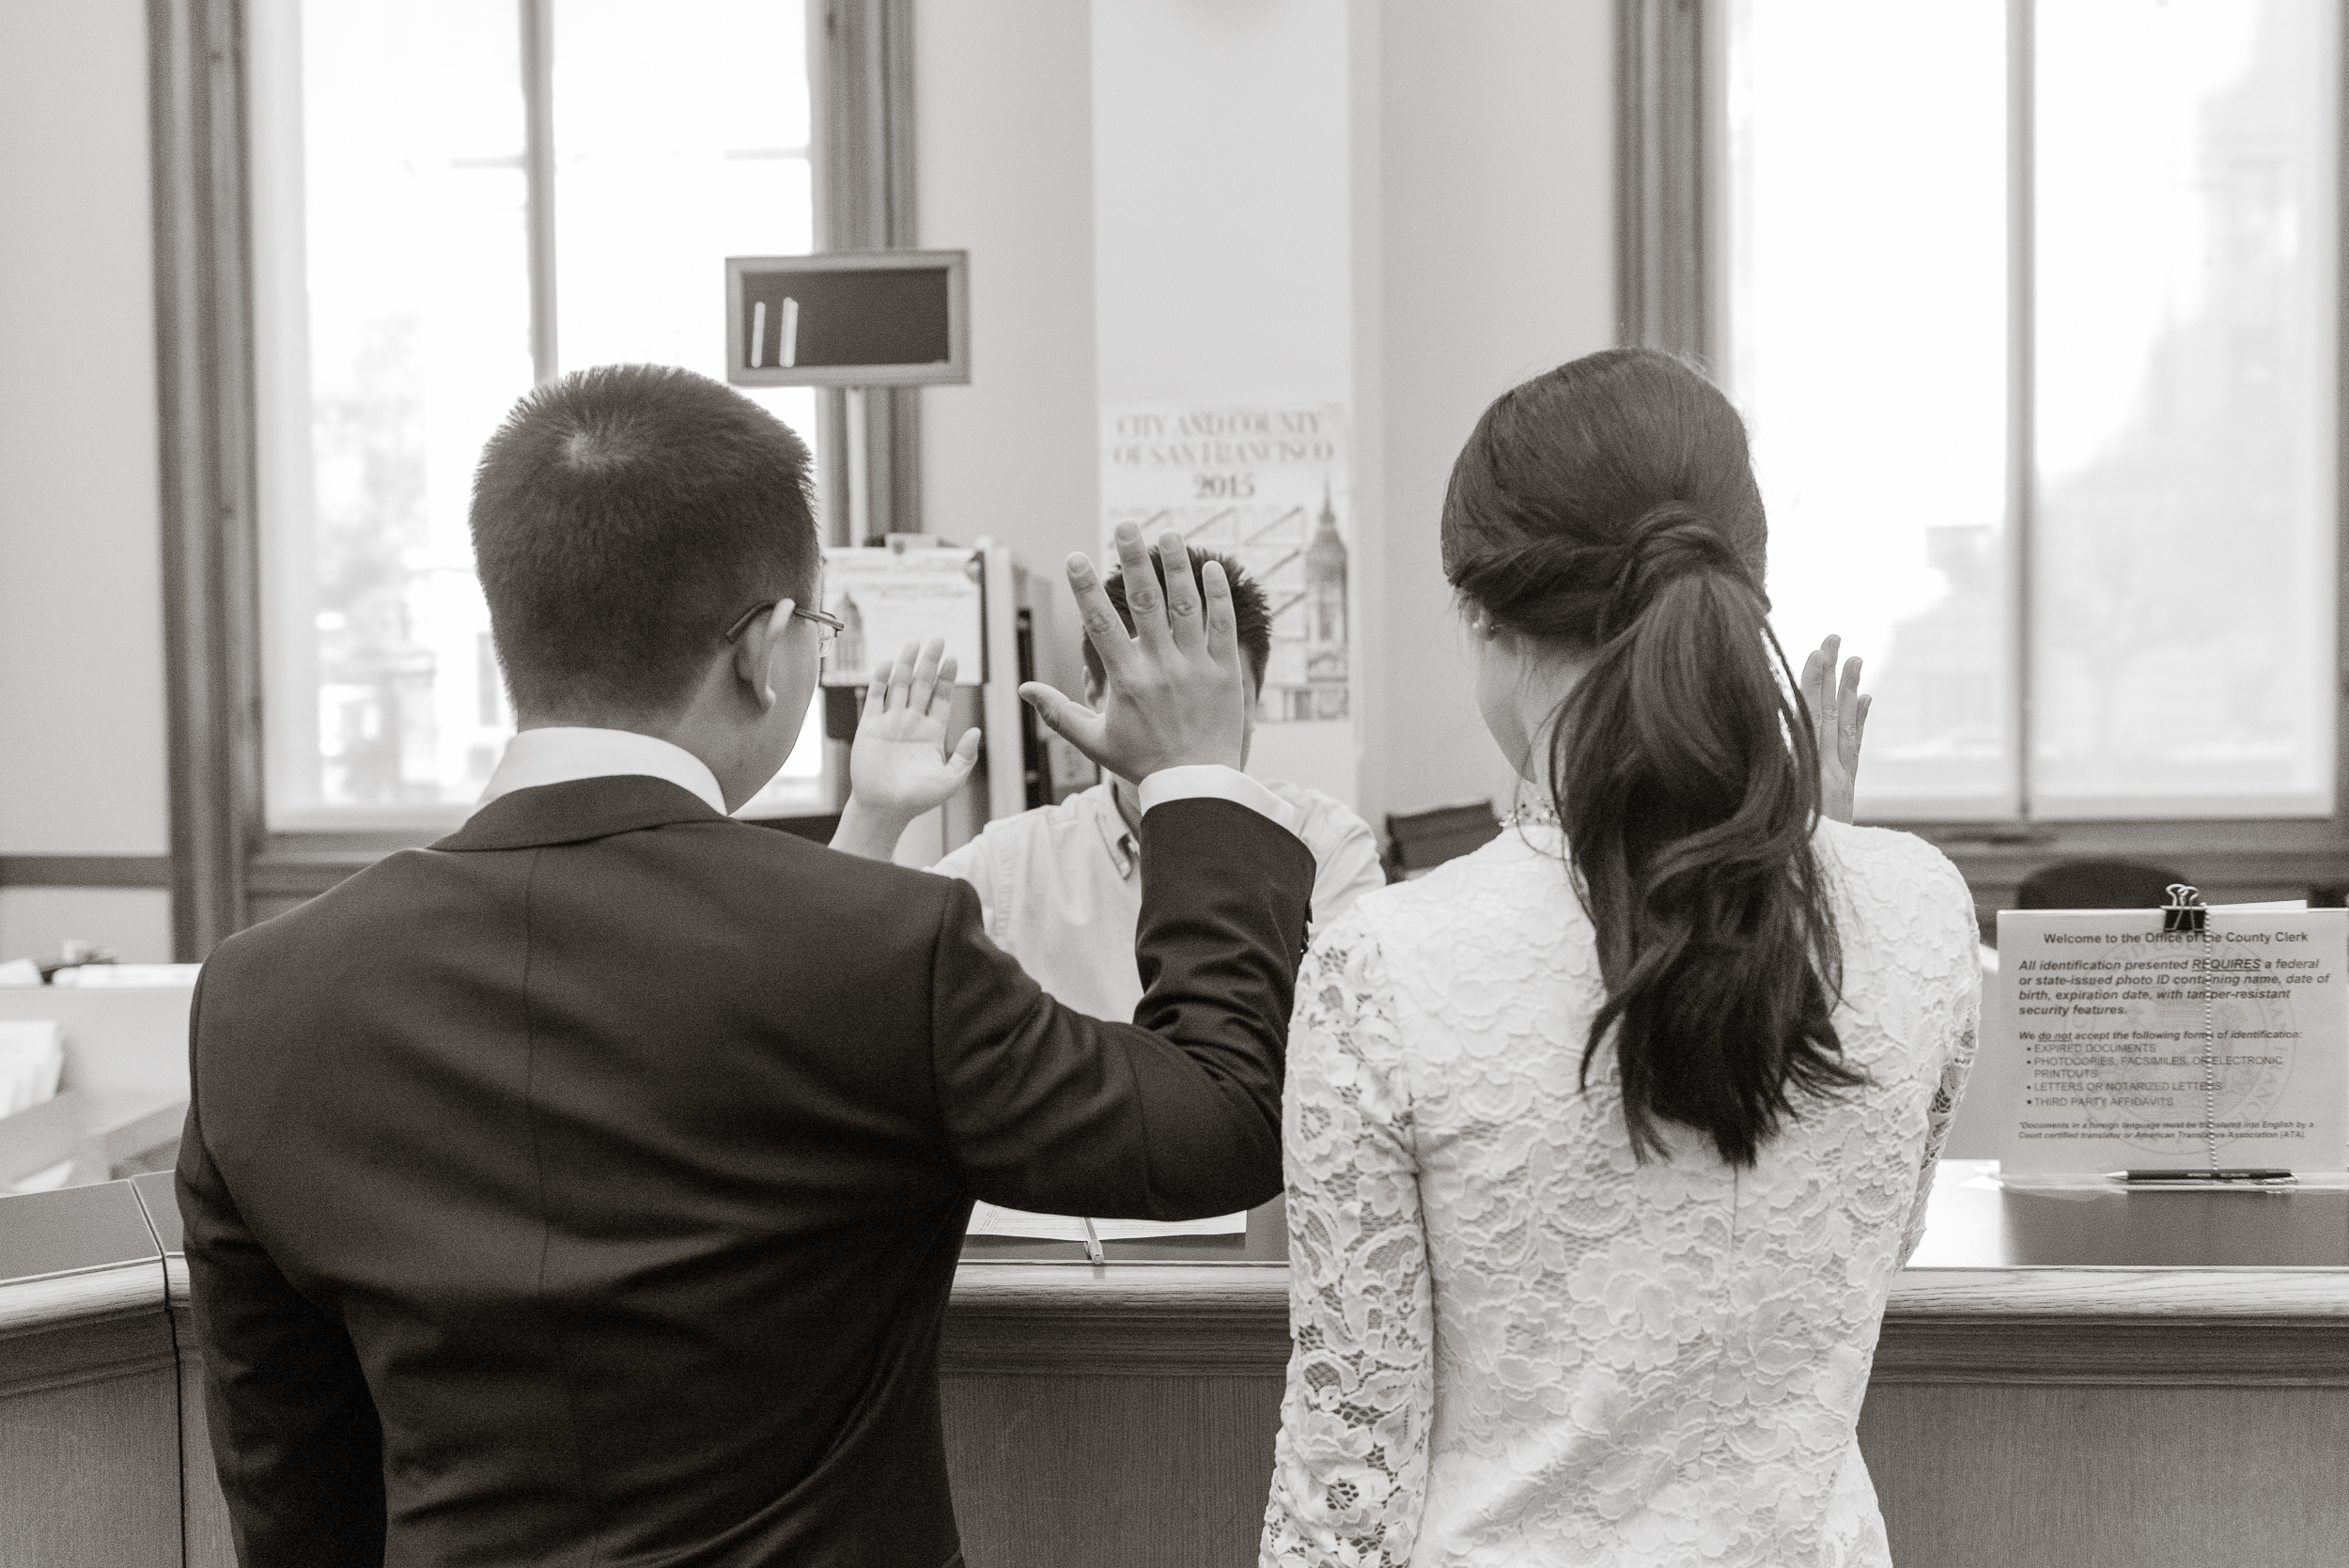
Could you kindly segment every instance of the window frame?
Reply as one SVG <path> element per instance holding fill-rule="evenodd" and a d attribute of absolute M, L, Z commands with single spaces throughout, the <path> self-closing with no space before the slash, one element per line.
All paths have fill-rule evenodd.
<path fill-rule="evenodd" d="M 172 902 L 175 956 L 197 962 L 235 931 L 308 899 L 387 853 L 440 837 L 433 830 L 270 830 L 264 817 L 265 752 L 249 116 L 251 46 L 245 0 L 148 0 Z M 817 249 L 914 244 L 911 0 L 807 0 Z M 919 394 L 908 388 L 870 399 L 865 473 L 848 476 L 841 394 L 820 398 L 817 441 L 831 473 L 865 489 L 877 528 L 919 531 Z M 552 203 L 532 205 L 533 352 L 542 373 L 554 355 Z M 526 70 L 543 81 L 551 64 L 552 0 L 521 0 Z M 531 159 L 552 159 L 551 95 L 531 94 Z M 826 542 L 846 542 L 846 500 L 827 495 Z M 551 168 L 539 167 L 533 186 L 551 192 Z"/>
<path fill-rule="evenodd" d="M 1617 0 L 1619 342 L 1684 353 L 1705 365 L 1719 364 L 1727 280 L 1716 237 L 1726 232 L 1724 119 L 1727 26 L 1721 0 Z M 2336 374 L 2335 804 L 2331 817 L 1879 820 L 1936 843 L 1964 873 L 1988 928 L 1992 910 L 2012 906 L 2020 880 L 2049 863 L 2085 858 L 2126 858 L 2172 867 L 2216 901 L 2315 893 L 2336 897 L 2349 887 L 2349 335 L 2337 308 L 2334 337 Z M 2011 315 L 2009 427 L 2019 455 L 2010 470 L 2009 521 L 2026 518 L 2030 507 L 2030 291 L 2022 287 Z M 2029 131 L 2033 0 L 2007 0 L 2011 125 Z M 2349 308 L 2349 153 L 2336 168 L 2336 299 Z M 2029 233 L 2032 191 L 2029 135 L 2010 136 L 2009 211 Z M 2010 606 L 2016 619 L 2017 687 L 2028 679 L 2030 565 L 2011 567 Z M 2349 25 L 2340 39 L 2337 110 L 2349 141 Z M 2010 720 L 2019 749 L 2028 725 L 2028 689 L 2020 691 Z M 2009 550 L 2020 557 L 2026 528 L 2009 527 Z M 2015 266 L 2027 264 L 2029 245 L 2015 245 Z"/>

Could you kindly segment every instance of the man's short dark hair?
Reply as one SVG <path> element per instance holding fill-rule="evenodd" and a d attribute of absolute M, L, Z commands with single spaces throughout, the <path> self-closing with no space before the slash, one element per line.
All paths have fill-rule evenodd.
<path fill-rule="evenodd" d="M 809 497 L 810 454 L 799 437 L 761 407 L 713 380 L 675 367 L 627 364 L 579 371 L 526 394 L 485 447 L 474 479 L 470 522 L 477 567 L 507 685 L 518 712 L 665 713 L 685 700 L 737 619 L 762 600 L 790 597 L 803 603 L 817 587 L 821 553 Z"/>
<path fill-rule="evenodd" d="M 1192 547 L 1188 551 L 1194 584 L 1201 581 L 1204 565 L 1210 560 L 1221 565 L 1230 587 L 1235 614 L 1237 641 L 1249 664 L 1254 685 L 1261 687 L 1268 661 L 1270 647 L 1270 619 L 1268 599 L 1263 588 L 1229 555 Z M 1130 634 L 1135 623 L 1128 600 L 1121 569 L 1106 577 L 1103 589 Z M 1104 670 L 1096 649 L 1086 641 L 1081 649 L 1087 674 L 1097 685 L 1104 680 Z M 1164 567 L 1153 551 L 1149 558 L 1161 590 L 1166 581 Z"/>

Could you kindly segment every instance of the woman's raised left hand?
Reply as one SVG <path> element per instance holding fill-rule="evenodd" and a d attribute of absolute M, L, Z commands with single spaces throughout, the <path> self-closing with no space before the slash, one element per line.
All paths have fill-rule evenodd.
<path fill-rule="evenodd" d="M 1843 661 L 1840 681 L 1835 676 L 1841 647 L 1840 636 L 1831 634 L 1806 660 L 1800 681 L 1801 693 L 1810 713 L 1821 771 L 1821 815 L 1845 824 L 1853 821 L 1855 787 L 1865 724 L 1873 698 L 1858 691 L 1862 660 L 1856 657 Z"/>

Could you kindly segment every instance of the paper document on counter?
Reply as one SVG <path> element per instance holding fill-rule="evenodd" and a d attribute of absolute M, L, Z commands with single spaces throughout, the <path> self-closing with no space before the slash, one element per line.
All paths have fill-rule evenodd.
<path fill-rule="evenodd" d="M 62 1028 L 56 1021 L 43 1020 L 0 1020 L 0 1120 L 50 1100 L 57 1094 L 65 1063 Z"/>
<path fill-rule="evenodd" d="M 1085 1243 L 1085 1220 L 1080 1217 L 1035 1214 L 979 1202 L 974 1205 L 966 1234 L 970 1236 L 989 1236 Z M 1097 1218 L 1091 1221 L 1094 1233 L 1103 1242 L 1207 1235 L 1238 1235 L 1246 1233 L 1246 1212 L 1197 1219 L 1174 1221 Z"/>
<path fill-rule="evenodd" d="M 2136 1168 L 2269 1167 L 2313 1172 L 2349 1168 L 2349 910 L 2213 909 L 2203 931 L 2164 932 L 2161 910 L 2000 911 L 1996 1049 L 2010 1052 L 2020 1069 L 2010 1076 L 2000 1117 L 2002 1172 L 2079 1173 Z"/>

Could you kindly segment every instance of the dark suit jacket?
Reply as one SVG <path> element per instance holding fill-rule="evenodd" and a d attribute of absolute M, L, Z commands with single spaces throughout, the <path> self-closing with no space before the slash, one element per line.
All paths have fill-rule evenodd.
<path fill-rule="evenodd" d="M 193 1094 L 178 1177 L 215 1453 L 245 1568 L 350 1564 L 560 1565 L 946 1564 L 959 1551 L 943 1462 L 936 1367 L 942 1317 L 972 1197 L 1035 1210 L 1169 1219 L 1235 1211 L 1279 1190 L 1282 1054 L 1315 865 L 1296 837 L 1225 800 L 1169 801 L 1144 818 L 1139 1023 L 1101 1022 L 1062 1009 L 984 937 L 976 896 L 960 881 L 860 860 L 723 817 L 673 784 L 626 776 L 552 784 L 502 797 L 433 848 L 397 854 L 306 906 L 225 942 L 204 969 L 192 1032 Z"/>

